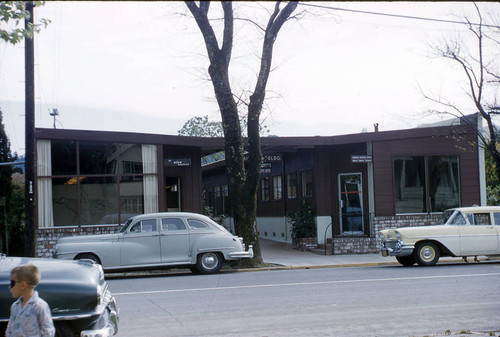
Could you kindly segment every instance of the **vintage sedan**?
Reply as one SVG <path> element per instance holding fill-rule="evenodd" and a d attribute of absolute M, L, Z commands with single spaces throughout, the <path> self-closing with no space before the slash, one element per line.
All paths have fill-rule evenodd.
<path fill-rule="evenodd" d="M 105 337 L 115 335 L 118 331 L 119 315 L 115 300 L 109 290 L 108 285 L 104 278 L 102 267 L 88 260 L 74 261 L 60 261 L 52 259 L 11 257 L 0 255 L 0 335 L 4 336 L 10 314 L 10 307 L 15 300 L 9 290 L 10 273 L 13 268 L 21 264 L 30 263 L 37 266 L 41 274 L 41 280 L 36 289 L 40 295 L 49 305 L 56 330 L 56 336 L 63 337 L 79 336 L 84 337 Z"/>
<path fill-rule="evenodd" d="M 183 212 L 169 212 L 165 213 L 144 214 L 132 217 L 125 223 L 117 233 L 111 234 L 65 237 L 58 240 L 55 248 L 54 257 L 60 259 L 90 259 L 102 265 L 105 271 L 167 267 L 181 267 L 188 266 L 194 272 L 199 272 L 205 274 L 217 273 L 221 269 L 223 262 L 248 258 L 253 258 L 253 250 L 251 245 L 246 252 L 242 238 L 233 235 L 223 227 L 213 221 L 209 217 L 199 214 Z"/>
<path fill-rule="evenodd" d="M 489 207 L 485 206 L 465 207 L 446 210 L 443 214 L 444 218 L 442 225 L 408 227 L 395 229 L 388 229 L 380 231 L 381 235 L 381 255 L 386 256 L 395 256 L 398 262 L 405 266 L 410 266 L 416 263 L 422 266 L 430 266 L 436 264 L 441 256 L 463 257 L 474 256 L 491 256 L 500 255 L 500 207 L 496 206 Z"/>

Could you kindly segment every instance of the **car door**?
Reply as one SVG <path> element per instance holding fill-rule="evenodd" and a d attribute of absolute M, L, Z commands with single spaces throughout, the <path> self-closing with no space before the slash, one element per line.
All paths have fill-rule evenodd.
<path fill-rule="evenodd" d="M 190 253 L 190 234 L 182 218 L 178 217 L 165 217 L 161 219 L 161 233 L 160 237 L 161 253 L 161 257 L 162 263 L 182 264 L 190 262 L 191 258 Z"/>
<path fill-rule="evenodd" d="M 495 253 L 500 254 L 500 212 L 493 212 L 493 218 L 495 226 L 497 237 L 498 246 L 497 251 L 497 252 Z"/>
<path fill-rule="evenodd" d="M 469 224 L 460 227 L 460 236 L 461 256 L 474 255 L 485 255 L 497 253 L 499 247 L 496 227 L 492 221 L 490 213 L 468 213 L 466 216 Z"/>
<path fill-rule="evenodd" d="M 131 226 L 129 230 L 124 235 L 121 250 L 121 265 L 124 266 L 143 265 L 152 264 L 158 264 L 161 262 L 160 239 L 156 218 L 140 220 Z"/>

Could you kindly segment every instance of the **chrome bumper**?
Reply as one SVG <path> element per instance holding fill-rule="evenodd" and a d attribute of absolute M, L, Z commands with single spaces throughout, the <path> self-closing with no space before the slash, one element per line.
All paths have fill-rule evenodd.
<path fill-rule="evenodd" d="M 414 249 L 414 244 L 407 244 L 402 241 L 398 240 L 388 240 L 386 241 L 382 241 L 380 247 L 381 255 L 386 257 L 387 256 L 408 256 L 412 254 Z"/>
<path fill-rule="evenodd" d="M 250 245 L 248 249 L 248 251 L 243 251 L 230 253 L 228 254 L 229 258 L 234 259 L 250 258 L 250 259 L 254 257 L 253 247 Z"/>

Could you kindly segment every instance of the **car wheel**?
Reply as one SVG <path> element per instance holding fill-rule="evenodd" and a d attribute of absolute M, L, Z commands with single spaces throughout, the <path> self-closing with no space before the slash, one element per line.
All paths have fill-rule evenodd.
<path fill-rule="evenodd" d="M 412 266 L 416 263 L 415 258 L 411 255 L 407 256 L 396 256 L 397 261 L 404 266 L 408 266 L 406 267 Z"/>
<path fill-rule="evenodd" d="M 85 254 L 80 254 L 78 255 L 73 259 L 78 260 L 86 259 L 91 260 L 95 263 L 97 264 L 101 264 L 100 260 L 99 259 L 96 255 L 88 253 L 83 253 Z"/>
<path fill-rule="evenodd" d="M 417 245 L 414 251 L 414 257 L 417 263 L 421 266 L 431 266 L 436 264 L 440 256 L 440 252 L 438 247 L 436 243 L 430 242 L 422 242 Z"/>
<path fill-rule="evenodd" d="M 198 255 L 197 262 L 196 266 L 199 272 L 203 274 L 211 274 L 219 272 L 222 266 L 223 258 L 219 253 L 209 252 Z"/>

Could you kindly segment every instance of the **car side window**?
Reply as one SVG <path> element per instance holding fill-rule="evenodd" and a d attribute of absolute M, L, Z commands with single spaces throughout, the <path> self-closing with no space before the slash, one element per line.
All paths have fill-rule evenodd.
<path fill-rule="evenodd" d="M 500 226 L 500 213 L 493 213 L 494 221 L 495 221 L 495 225 Z"/>
<path fill-rule="evenodd" d="M 469 222 L 472 225 L 491 225 L 490 214 L 488 213 L 470 213 L 472 214 L 467 214 Z"/>
<path fill-rule="evenodd" d="M 177 231 L 186 230 L 186 227 L 182 219 L 176 218 L 163 218 L 161 219 L 162 227 L 162 231 Z"/>
<path fill-rule="evenodd" d="M 138 233 L 139 232 L 153 232 L 157 231 L 156 219 L 145 219 L 147 220 L 142 220 L 133 225 L 131 229 L 130 228 L 130 232 Z"/>
<path fill-rule="evenodd" d="M 209 226 L 205 223 L 199 220 L 193 219 L 188 219 L 188 222 L 190 229 L 202 229 L 206 230 L 209 229 Z"/>

